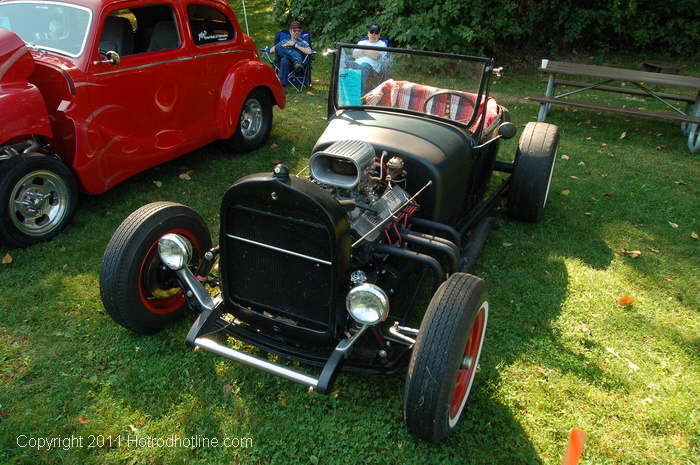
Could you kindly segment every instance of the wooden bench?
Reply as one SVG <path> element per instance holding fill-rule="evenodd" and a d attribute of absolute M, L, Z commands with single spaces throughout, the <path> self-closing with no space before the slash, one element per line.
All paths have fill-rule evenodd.
<path fill-rule="evenodd" d="M 670 74 L 601 66 L 561 62 L 543 59 L 540 70 L 549 74 L 545 96 L 526 97 L 530 100 L 541 103 L 537 121 L 544 121 L 554 104 L 566 105 L 595 110 L 607 111 L 662 119 L 681 122 L 681 127 L 684 134 L 688 135 L 688 147 L 692 153 L 700 152 L 700 102 L 700 78 Z M 667 112 L 644 110 L 568 99 L 565 97 L 592 90 L 651 97 L 659 101 L 672 111 Z M 647 85 L 655 85 L 688 88 L 698 91 L 695 98 L 667 92 L 658 92 L 647 87 Z M 556 74 L 581 76 L 601 80 L 594 83 L 589 83 L 556 79 Z M 577 88 L 558 95 L 553 94 L 557 85 Z M 635 88 L 628 88 L 608 85 L 616 81 L 634 84 Z M 669 101 L 678 101 L 688 104 L 684 112 Z"/>
<path fill-rule="evenodd" d="M 649 97 L 649 94 L 643 90 L 635 88 L 628 88 L 617 86 L 598 85 L 595 89 L 611 92 L 636 96 L 642 96 Z M 691 104 L 695 102 L 695 98 L 691 96 L 661 92 L 656 92 L 656 95 L 666 100 L 673 100 L 685 102 Z M 581 88 L 589 88 L 593 83 L 554 79 L 555 86 L 563 86 Z M 544 78 L 541 82 L 548 83 L 548 79 Z"/>

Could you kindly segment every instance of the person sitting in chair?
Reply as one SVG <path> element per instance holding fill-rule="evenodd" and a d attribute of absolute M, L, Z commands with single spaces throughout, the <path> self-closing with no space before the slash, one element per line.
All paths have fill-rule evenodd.
<path fill-rule="evenodd" d="M 292 21 L 289 31 L 280 33 L 281 40 L 270 49 L 270 51 L 276 53 L 280 59 L 279 74 L 279 78 L 282 85 L 286 86 L 288 83 L 287 77 L 292 69 L 297 73 L 303 72 L 304 68 L 303 62 L 307 55 L 311 54 L 312 50 L 309 44 L 300 38 L 301 30 L 301 24 L 297 21 Z"/>
<path fill-rule="evenodd" d="M 375 82 L 382 71 L 382 62 L 387 52 L 382 52 L 374 50 L 353 49 L 353 58 L 362 71 L 362 80 L 366 85 L 369 81 Z M 369 26 L 368 31 L 368 39 L 359 41 L 357 45 L 365 45 L 377 47 L 387 47 L 386 41 L 380 39 L 380 25 L 375 23 Z M 362 87 L 368 87 L 367 85 Z"/>

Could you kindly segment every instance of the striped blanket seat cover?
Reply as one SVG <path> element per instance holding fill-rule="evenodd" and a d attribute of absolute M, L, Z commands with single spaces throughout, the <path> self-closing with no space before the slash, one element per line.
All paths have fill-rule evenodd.
<path fill-rule="evenodd" d="M 380 84 L 362 97 L 362 104 L 372 106 L 381 106 L 411 110 L 423 112 L 425 103 L 432 94 L 442 91 L 449 90 L 407 81 L 396 81 L 389 79 Z M 442 115 L 446 114 L 446 107 L 450 105 L 449 111 L 450 119 L 458 121 L 467 121 L 472 117 L 473 107 L 466 100 L 451 94 L 441 94 L 430 101 L 424 112 L 431 114 Z M 499 107 L 494 98 L 490 97 L 480 105 L 480 112 L 486 107 L 486 118 L 485 127 L 488 131 L 497 120 L 499 115 Z M 476 101 L 477 97 L 476 93 L 464 92 Z M 479 121 L 478 118 L 469 130 L 474 131 Z"/>

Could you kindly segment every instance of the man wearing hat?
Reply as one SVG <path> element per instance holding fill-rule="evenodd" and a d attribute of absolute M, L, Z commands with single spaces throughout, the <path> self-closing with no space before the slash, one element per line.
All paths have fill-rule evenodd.
<path fill-rule="evenodd" d="M 354 49 L 353 56 L 355 59 L 355 63 L 361 66 L 365 65 L 369 66 L 377 73 L 381 72 L 381 65 L 380 61 L 386 53 L 373 50 Z M 380 39 L 380 25 L 375 23 L 370 25 L 368 29 L 368 39 L 359 41 L 357 45 L 366 45 L 378 47 L 386 47 L 386 42 L 381 40 Z"/>
<path fill-rule="evenodd" d="M 271 52 L 275 53 L 280 57 L 279 78 L 282 85 L 285 86 L 288 84 L 287 77 L 292 67 L 296 71 L 302 71 L 304 67 L 302 63 L 306 55 L 312 53 L 311 47 L 307 42 L 300 38 L 301 30 L 301 23 L 295 20 L 291 22 L 289 31 L 280 32 L 280 41 L 271 48 Z"/>
<path fill-rule="evenodd" d="M 354 49 L 353 56 L 355 59 L 355 64 L 359 66 L 362 72 L 362 84 L 363 92 L 373 87 L 382 80 L 382 61 L 385 57 L 387 53 L 374 50 Z M 380 39 L 380 25 L 375 23 L 370 25 L 368 29 L 368 40 L 359 40 L 358 45 L 365 45 L 377 47 L 387 47 L 386 41 Z"/>

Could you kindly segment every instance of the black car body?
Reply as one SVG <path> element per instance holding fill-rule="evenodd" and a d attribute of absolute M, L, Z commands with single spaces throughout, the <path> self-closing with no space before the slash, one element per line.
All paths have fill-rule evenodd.
<path fill-rule="evenodd" d="M 542 123 L 527 124 L 513 163 L 496 160 L 500 139 L 515 135 L 507 110 L 488 96 L 489 83 L 494 70 L 492 59 L 341 44 L 336 50 L 328 108 L 328 125 L 313 149 L 306 177 L 292 175 L 284 165 L 277 165 L 272 173 L 256 173 L 238 180 L 223 194 L 219 246 L 212 248 L 207 226 L 195 212 L 181 205 L 163 202 L 143 206 L 124 221 L 106 249 L 100 287 L 105 308 L 118 323 L 139 333 L 155 332 L 180 315 L 187 304 L 200 313 L 186 339 L 191 345 L 296 381 L 317 392 L 329 393 L 340 370 L 393 374 L 409 365 L 405 405 L 406 424 L 412 433 L 431 442 L 444 438 L 455 426 L 464 407 L 475 373 L 488 319 L 488 301 L 483 280 L 466 273 L 476 257 L 494 220 L 487 215 L 507 195 L 510 216 L 529 221 L 539 220 L 547 198 L 559 136 L 557 127 Z M 221 344 L 206 335 L 219 331 L 269 352 L 323 368 L 317 378 Z M 433 297 L 418 330 L 408 326 L 416 317 L 417 297 L 426 280 L 432 284 Z M 363 67 L 362 53 L 377 53 L 383 66 Z M 494 169 L 511 174 L 494 187 L 490 182 Z M 213 298 L 206 285 L 220 287 L 220 294 Z M 218 258 L 220 276 L 209 273 Z"/>

